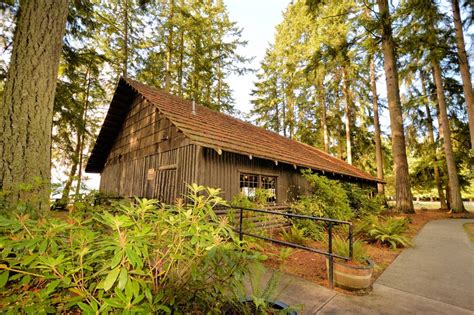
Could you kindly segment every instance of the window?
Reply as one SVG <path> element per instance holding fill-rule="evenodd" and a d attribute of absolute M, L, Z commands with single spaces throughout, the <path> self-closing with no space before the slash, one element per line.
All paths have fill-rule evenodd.
<path fill-rule="evenodd" d="M 240 189 L 243 194 L 251 199 L 255 197 L 256 190 L 258 187 L 258 175 L 252 174 L 241 174 L 240 177 Z"/>
<path fill-rule="evenodd" d="M 272 176 L 261 176 L 261 188 L 267 191 L 268 193 L 267 202 L 276 202 L 276 177 Z"/>
<path fill-rule="evenodd" d="M 247 196 L 250 200 L 254 200 L 257 190 L 257 189 L 266 190 L 268 193 L 267 202 L 276 202 L 276 185 L 277 177 L 273 176 L 260 175 L 256 174 L 240 173 L 240 190 L 243 195 Z"/>

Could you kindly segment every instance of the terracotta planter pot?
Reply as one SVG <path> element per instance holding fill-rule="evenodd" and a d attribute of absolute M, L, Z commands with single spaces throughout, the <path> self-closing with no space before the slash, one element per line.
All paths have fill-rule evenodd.
<path fill-rule="evenodd" d="M 366 260 L 368 265 L 364 266 L 356 266 L 347 264 L 343 262 L 334 260 L 334 283 L 338 286 L 345 289 L 350 290 L 356 290 L 365 289 L 369 287 L 371 283 L 371 279 L 373 271 L 374 263 L 370 260 Z M 328 272 L 328 279 L 329 277 L 329 261 L 326 257 L 326 265 Z"/>

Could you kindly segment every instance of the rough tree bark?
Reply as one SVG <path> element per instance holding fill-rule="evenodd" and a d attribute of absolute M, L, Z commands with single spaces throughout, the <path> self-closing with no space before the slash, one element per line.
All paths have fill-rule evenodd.
<path fill-rule="evenodd" d="M 395 185 L 396 195 L 396 209 L 401 212 L 408 213 L 413 213 L 414 211 L 408 167 L 406 151 L 402 112 L 399 90 L 398 79 L 398 71 L 396 62 L 395 45 L 392 35 L 392 30 L 391 19 L 389 11 L 388 0 L 377 0 L 380 16 L 379 17 L 382 29 L 382 47 L 384 58 L 384 68 L 386 79 L 388 105 L 390 117 L 391 136 L 392 140 L 392 150 L 394 162 Z"/>
<path fill-rule="evenodd" d="M 68 8 L 68 0 L 53 1 L 27 0 L 21 2 L 14 38 L 13 49 L 4 91 L 2 108 L 0 116 L 0 189 L 11 193 L 10 198 L 13 203 L 19 200 L 29 202 L 39 209 L 46 210 L 49 206 L 49 185 L 51 174 L 51 139 L 53 107 L 58 69 Z M 40 179 L 45 184 L 40 186 L 36 192 L 29 192 L 18 190 L 19 185 L 23 183 L 31 184 Z"/>
<path fill-rule="evenodd" d="M 169 35 L 168 33 L 167 44 L 166 61 L 165 84 L 165 88 L 164 86 L 165 91 L 169 91 L 170 90 L 171 80 L 171 66 L 172 62 L 173 50 L 174 30 L 173 32 L 174 24 L 173 26 L 174 20 L 173 22 L 174 14 L 174 8 L 175 4 L 174 0 L 170 0 L 169 3 L 169 12 L 168 21 L 170 24 L 168 29 Z"/>
<path fill-rule="evenodd" d="M 79 196 L 82 182 L 84 153 L 83 155 L 85 139 L 87 123 L 87 113 L 89 106 L 89 100 L 91 84 L 90 69 L 87 70 L 86 77 L 86 91 L 84 99 L 84 106 L 83 110 L 81 114 L 81 121 L 82 125 L 81 128 L 78 128 L 78 136 L 77 140 L 79 145 L 78 152 L 76 156 L 78 163 L 78 171 L 75 195 L 76 201 Z"/>
<path fill-rule="evenodd" d="M 383 180 L 384 176 L 383 167 L 383 160 L 381 138 L 381 132 L 379 119 L 378 100 L 376 81 L 375 60 L 372 54 L 369 61 L 370 73 L 370 81 L 372 97 L 373 108 L 374 118 L 374 136 L 376 156 L 377 178 Z M 378 183 L 377 186 L 378 193 L 382 195 L 384 194 L 384 186 L 382 183 Z"/>
<path fill-rule="evenodd" d="M 459 60 L 460 71 L 463 84 L 463 90 L 464 92 L 468 115 L 471 145 L 471 156 L 474 157 L 474 94 L 471 79 L 470 71 L 467 54 L 466 54 L 462 24 L 461 15 L 460 17 L 459 0 L 451 0 L 456 36 L 457 51 Z"/>
<path fill-rule="evenodd" d="M 124 26 L 124 31 L 123 48 L 122 46 L 124 56 L 123 57 L 123 77 L 126 78 L 128 77 L 128 61 L 129 57 L 128 44 L 129 38 L 128 34 L 129 28 L 129 4 L 128 0 L 124 0 L 124 23 L 123 28 Z"/>
<path fill-rule="evenodd" d="M 345 101 L 344 113 L 345 117 L 344 123 L 345 125 L 345 130 L 346 150 L 347 162 L 352 165 L 352 153 L 351 130 L 351 110 L 353 106 L 352 99 L 349 88 L 349 81 L 347 72 L 344 68 L 343 77 L 343 90 Z"/>
<path fill-rule="evenodd" d="M 329 137 L 327 125 L 326 110 L 326 106 L 324 94 L 324 86 L 320 84 L 318 94 L 320 109 L 320 114 L 321 124 L 322 128 L 321 129 L 323 141 L 324 150 L 325 152 L 329 152 Z"/>
<path fill-rule="evenodd" d="M 427 101 L 425 104 L 425 108 L 427 115 L 428 140 L 428 142 L 432 151 L 431 153 L 433 156 L 433 165 L 434 177 L 437 189 L 440 202 L 441 209 L 447 209 L 446 199 L 444 193 L 439 171 L 437 154 L 437 150 L 435 146 L 434 129 L 433 125 L 433 121 L 430 108 L 428 102 L 432 98 L 428 96 L 426 86 L 426 80 L 425 76 L 423 72 L 420 73 L 423 95 L 427 96 Z"/>
<path fill-rule="evenodd" d="M 68 178 L 65 184 L 64 188 L 62 192 L 62 196 L 60 202 L 60 204 L 65 206 L 68 204 L 70 191 L 71 191 L 72 184 L 76 175 L 77 171 L 78 161 L 77 156 L 79 155 L 80 149 L 80 142 L 78 141 L 74 149 L 74 156 L 72 160 L 72 163 L 69 174 L 68 173 Z"/>
<path fill-rule="evenodd" d="M 85 78 L 86 92 L 84 95 L 84 106 L 81 111 L 79 117 L 81 119 L 76 121 L 77 125 L 76 130 L 76 145 L 74 149 L 74 153 L 72 159 L 72 163 L 69 174 L 68 173 L 68 178 L 64 187 L 60 203 L 63 205 L 67 205 L 69 201 L 69 196 L 74 179 L 77 179 L 76 192 L 76 196 L 78 196 L 81 184 L 83 161 L 82 157 L 83 153 L 84 144 L 85 129 L 87 125 L 86 119 L 87 117 L 87 111 L 89 103 L 90 88 L 91 84 L 90 73 L 90 64 L 87 70 Z M 76 175 L 79 166 L 79 172 L 77 176 Z"/>
<path fill-rule="evenodd" d="M 343 133 L 344 133 L 342 124 L 338 124 L 336 128 L 337 137 L 338 145 L 337 147 L 338 151 L 338 155 L 339 159 L 343 160 L 344 158 L 343 153 L 344 149 L 343 138 L 344 138 Z M 339 97 L 336 97 L 335 100 L 335 106 L 334 106 L 336 114 L 338 118 L 338 120 L 342 122 L 342 117 L 341 113 Z"/>
<path fill-rule="evenodd" d="M 448 177 L 450 209 L 454 212 L 464 212 L 464 207 L 461 196 L 459 180 L 457 172 L 457 168 L 455 163 L 451 140 L 451 136 L 447 112 L 447 107 L 444 94 L 444 90 L 441 73 L 441 69 L 439 63 L 433 60 L 432 64 L 433 72 L 436 88 L 440 119 L 439 124 L 443 134 L 444 140 L 444 148 L 446 159 Z"/>

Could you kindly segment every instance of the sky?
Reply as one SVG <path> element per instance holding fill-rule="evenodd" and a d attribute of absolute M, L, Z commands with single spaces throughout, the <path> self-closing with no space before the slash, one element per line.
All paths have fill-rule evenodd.
<path fill-rule="evenodd" d="M 274 41 L 275 30 L 275 26 L 283 21 L 282 13 L 291 1 L 289 0 L 225 0 L 231 20 L 237 22 L 239 27 L 243 28 L 242 35 L 242 39 L 248 41 L 248 46 L 239 49 L 239 53 L 247 57 L 254 57 L 250 66 L 254 69 L 259 69 L 260 63 L 264 57 L 266 48 Z M 253 88 L 253 84 L 256 80 L 255 73 L 250 73 L 243 76 L 232 75 L 228 81 L 234 92 L 235 104 L 236 109 L 248 113 L 252 107 L 249 94 Z"/>

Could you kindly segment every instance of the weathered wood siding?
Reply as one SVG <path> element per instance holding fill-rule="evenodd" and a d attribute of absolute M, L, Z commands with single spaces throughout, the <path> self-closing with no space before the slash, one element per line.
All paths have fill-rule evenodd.
<path fill-rule="evenodd" d="M 101 176 L 100 191 L 126 197 L 134 196 L 159 199 L 161 201 L 169 203 L 185 194 L 185 183 L 196 182 L 196 147 L 168 120 L 160 115 L 157 108 L 139 96 L 133 103 L 119 134 L 111 150 Z"/>
<path fill-rule="evenodd" d="M 308 190 L 308 185 L 300 173 L 300 168 L 296 169 L 291 165 L 280 163 L 278 165 L 273 161 L 257 158 L 250 159 L 249 156 L 227 152 L 223 152 L 220 156 L 215 150 L 206 148 L 198 148 L 198 157 L 200 165 L 198 172 L 199 184 L 223 189 L 225 200 L 230 200 L 240 192 L 240 173 L 248 173 L 272 176 L 277 176 L 277 204 L 283 204 L 287 201 L 293 200 L 300 194 L 305 194 Z"/>

